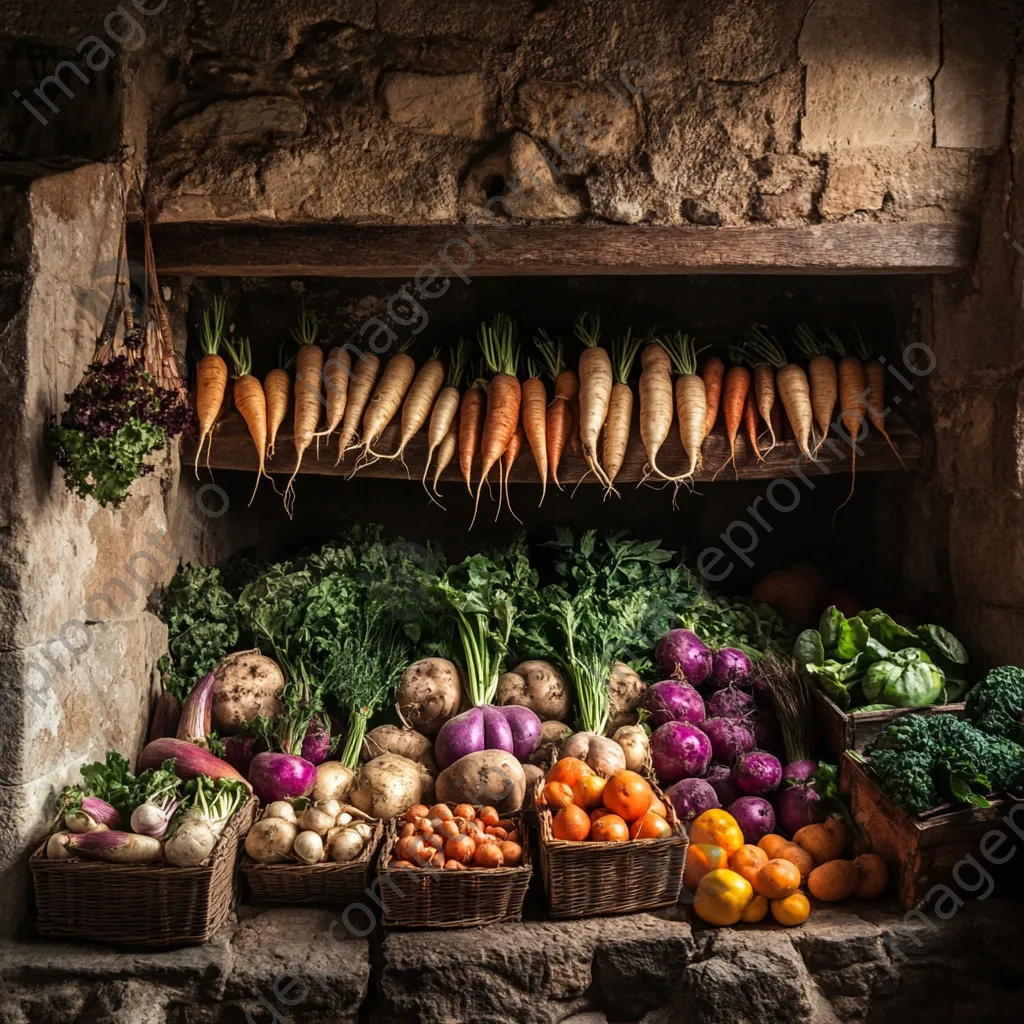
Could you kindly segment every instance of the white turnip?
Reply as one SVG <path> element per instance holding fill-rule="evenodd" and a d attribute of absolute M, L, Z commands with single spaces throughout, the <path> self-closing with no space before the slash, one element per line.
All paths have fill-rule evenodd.
<path fill-rule="evenodd" d="M 164 848 L 167 861 L 176 867 L 193 867 L 202 864 L 212 853 L 217 841 L 214 833 L 207 823 L 195 818 L 184 820 L 165 844 Z"/>
<path fill-rule="evenodd" d="M 337 812 L 333 815 L 315 806 L 309 806 L 298 815 L 297 827 L 301 830 L 314 832 L 323 838 L 336 823 Z"/>
<path fill-rule="evenodd" d="M 450 661 L 440 658 L 425 658 L 410 664 L 402 676 L 397 689 L 396 706 L 402 721 L 411 728 L 432 738 L 436 736 L 442 725 L 458 711 L 462 698 L 462 685 L 458 668 Z"/>
<path fill-rule="evenodd" d="M 64 832 L 59 832 L 51 835 L 47 843 L 46 850 L 46 858 L 52 860 L 67 860 L 72 858 L 72 854 L 68 848 L 68 833 Z"/>
<path fill-rule="evenodd" d="M 360 756 L 360 761 L 367 762 L 385 753 L 392 753 L 409 759 L 421 764 L 434 776 L 437 772 L 432 741 L 426 736 L 411 729 L 388 724 L 379 726 L 371 730 L 365 735 Z"/>
<path fill-rule="evenodd" d="M 330 838 L 328 854 L 331 861 L 338 862 L 347 862 L 356 859 L 362 851 L 365 844 L 362 836 L 353 828 L 344 828 Z"/>
<path fill-rule="evenodd" d="M 286 860 L 292 849 L 298 830 L 292 823 L 279 818 L 264 818 L 254 824 L 245 839 L 245 851 L 254 860 L 260 863 L 279 863 Z"/>
<path fill-rule="evenodd" d="M 434 799 L 434 786 L 432 778 L 421 765 L 407 758 L 390 753 L 379 756 L 361 767 L 356 784 L 348 796 L 355 807 L 372 817 L 388 820 L 399 816 L 414 804 L 432 804 Z"/>
<path fill-rule="evenodd" d="M 625 755 L 627 769 L 638 773 L 650 760 L 650 745 L 647 733 L 641 726 L 623 726 L 616 730 L 612 739 L 622 748 Z"/>
<path fill-rule="evenodd" d="M 541 660 L 527 660 L 499 677 L 495 703 L 499 705 L 520 705 L 532 710 L 542 721 L 568 718 L 570 708 L 569 685 L 561 671 L 554 664 Z"/>
<path fill-rule="evenodd" d="M 626 768 L 626 756 L 622 747 L 612 739 L 587 732 L 580 732 L 572 735 L 563 743 L 559 754 L 560 758 L 571 757 L 582 759 L 598 774 L 607 777 Z"/>
<path fill-rule="evenodd" d="M 355 781 L 355 775 L 353 771 L 339 761 L 326 761 L 316 766 L 316 772 L 315 781 L 311 795 L 314 802 L 330 799 L 345 801 Z"/>
<path fill-rule="evenodd" d="M 281 818 L 293 824 L 297 824 L 297 815 L 290 801 L 280 800 L 271 803 L 265 808 L 264 815 L 265 818 Z"/>
<path fill-rule="evenodd" d="M 259 716 L 275 717 L 283 711 L 279 696 L 285 684 L 284 675 L 275 661 L 256 650 L 233 652 L 221 660 L 214 670 L 212 725 L 218 734 L 232 735 Z"/>
<path fill-rule="evenodd" d="M 300 861 L 308 865 L 318 864 L 325 859 L 324 841 L 318 833 L 313 831 L 303 831 L 298 834 L 293 845 L 293 854 Z"/>
<path fill-rule="evenodd" d="M 526 777 L 522 766 L 512 754 L 505 751 L 492 749 L 479 751 L 465 755 L 440 773 L 437 780 L 437 798 L 439 802 L 467 803 L 477 806 L 493 805 L 501 814 L 519 810 L 523 803 L 526 791 Z"/>

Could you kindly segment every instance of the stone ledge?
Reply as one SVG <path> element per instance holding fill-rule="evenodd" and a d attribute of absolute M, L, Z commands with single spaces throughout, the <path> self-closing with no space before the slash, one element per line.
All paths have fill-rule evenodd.
<path fill-rule="evenodd" d="M 239 909 L 240 917 L 206 946 L 166 952 L 116 952 L 103 947 L 57 943 L 0 943 L 0 1020 L 7 1024 L 100 1019 L 111 1024 L 236 1024 L 249 1012 L 255 1024 L 272 1020 L 267 1004 L 292 1022 L 487 1022 L 493 1024 L 546 1024 L 641 1020 L 649 1024 L 727 1024 L 754 1019 L 802 1024 L 834 1024 L 839 1021 L 903 1024 L 927 1016 L 930 1024 L 970 1019 L 1010 1019 L 1023 987 L 1015 960 L 1024 932 L 1020 902 L 991 899 L 965 905 L 949 920 L 920 921 L 901 932 L 903 916 L 896 908 L 852 903 L 839 910 L 817 905 L 808 923 L 795 931 L 772 925 L 718 930 L 689 920 L 687 910 L 565 922 L 530 921 L 481 929 L 425 932 L 388 932 L 371 940 L 343 938 L 338 913 L 321 908 Z M 888 949 L 894 937 L 905 960 Z M 275 985 L 291 1006 L 275 997 Z"/>

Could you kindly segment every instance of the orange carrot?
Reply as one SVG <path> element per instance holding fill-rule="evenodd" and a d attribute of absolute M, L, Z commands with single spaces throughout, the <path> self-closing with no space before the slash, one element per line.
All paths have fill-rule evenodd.
<path fill-rule="evenodd" d="M 679 375 L 675 382 L 675 396 L 680 438 L 684 451 L 689 457 L 689 465 L 679 479 L 691 478 L 697 469 L 707 415 L 705 383 L 696 373 L 698 351 L 693 340 L 689 335 L 678 332 L 663 342 Z"/>
<path fill-rule="evenodd" d="M 748 391 L 744 406 L 744 423 L 750 445 L 755 456 L 758 461 L 764 460 L 758 445 L 758 411 L 754 402 L 753 391 Z"/>
<path fill-rule="evenodd" d="M 427 476 L 430 465 L 436 450 L 442 444 L 453 424 L 458 410 L 460 397 L 458 388 L 466 367 L 468 345 L 463 338 L 452 348 L 448 369 L 446 386 L 437 397 L 432 410 L 428 427 L 428 451 L 422 481 L 424 488 L 427 488 Z"/>
<path fill-rule="evenodd" d="M 576 320 L 575 335 L 584 347 L 579 362 L 579 431 L 584 459 L 589 469 L 605 487 L 609 486 L 608 478 L 597 457 L 598 438 L 606 420 L 614 378 L 610 359 L 606 350 L 599 346 L 600 334 L 600 317 L 591 319 L 584 314 Z"/>
<path fill-rule="evenodd" d="M 851 448 L 851 487 L 847 498 L 839 508 L 843 507 L 853 495 L 855 486 L 856 458 L 857 443 L 861 438 L 862 432 L 866 433 L 866 419 L 864 415 L 867 386 L 864 366 L 860 358 L 843 354 L 844 351 L 840 343 L 838 350 L 841 356 L 838 366 L 838 380 L 841 421 Z"/>
<path fill-rule="evenodd" d="M 197 365 L 196 406 L 199 432 L 194 471 L 198 479 L 198 464 L 204 441 L 209 438 L 207 450 L 207 468 L 209 468 L 209 455 L 212 444 L 212 429 L 223 403 L 228 381 L 227 365 L 218 351 L 223 339 L 225 315 L 225 304 L 222 298 L 214 297 L 212 310 L 204 311 L 200 345 L 204 354 Z"/>
<path fill-rule="evenodd" d="M 542 485 L 542 490 L 539 505 L 543 503 L 546 492 L 548 461 L 546 442 L 546 412 L 547 398 L 545 385 L 540 378 L 540 368 L 529 358 L 528 363 L 528 379 L 522 383 L 522 402 L 521 417 L 524 430 L 530 446 Z"/>
<path fill-rule="evenodd" d="M 267 403 L 268 437 L 267 458 L 273 458 L 277 433 L 286 416 L 290 400 L 292 383 L 287 367 L 293 361 L 294 357 L 284 361 L 283 346 L 279 354 L 281 365 L 267 373 L 263 385 Z"/>
<path fill-rule="evenodd" d="M 704 367 L 703 377 L 705 388 L 705 401 L 707 413 L 705 421 L 704 437 L 711 433 L 717 419 L 719 411 L 725 368 L 723 361 L 717 357 L 711 357 Z"/>
<path fill-rule="evenodd" d="M 749 368 L 736 361 L 727 371 L 723 382 L 722 403 L 728 440 L 730 449 L 730 456 L 715 475 L 732 462 L 737 480 L 738 474 L 735 458 L 735 440 L 743 417 L 746 400 L 751 384 L 751 376 Z M 735 361 L 739 355 L 738 350 L 733 350 L 732 355 Z"/>
<path fill-rule="evenodd" d="M 547 411 L 545 432 L 548 464 L 551 477 L 557 487 L 561 488 L 558 473 L 560 462 L 569 437 L 572 423 L 571 403 L 578 393 L 578 380 L 574 372 L 564 367 L 561 342 L 554 343 L 542 329 L 535 339 L 535 344 L 554 383 L 554 396 Z"/>
<path fill-rule="evenodd" d="M 462 397 L 459 414 L 458 443 L 459 459 L 461 474 L 466 484 L 468 492 L 472 497 L 471 475 L 473 462 L 480 443 L 480 436 L 486 400 L 485 381 L 479 378 L 473 381 Z"/>
<path fill-rule="evenodd" d="M 226 338 L 224 343 L 232 360 L 235 379 L 233 390 L 234 403 L 248 428 L 258 454 L 258 469 L 256 483 L 249 504 L 253 501 L 261 478 L 265 475 L 265 455 L 267 443 L 267 403 L 263 387 L 258 379 L 250 374 L 252 364 L 251 347 L 248 338 L 240 338 L 233 346 Z"/>
<path fill-rule="evenodd" d="M 371 396 L 380 366 L 380 360 L 375 354 L 363 352 L 360 356 L 354 370 L 347 397 L 346 407 L 339 437 L 338 454 L 335 465 L 339 464 L 350 449 L 357 447 L 356 438 L 360 421 Z"/>
<path fill-rule="evenodd" d="M 871 424 L 884 438 L 900 463 L 901 467 L 905 467 L 900 454 L 885 428 L 885 418 L 889 411 L 885 407 L 885 371 L 880 362 L 870 356 L 867 341 L 861 335 L 859 330 L 855 325 L 856 347 L 864 363 L 865 385 L 867 393 L 865 403 Z"/>
<path fill-rule="evenodd" d="M 492 325 L 480 324 L 479 341 L 485 362 L 493 375 L 487 390 L 487 406 L 481 442 L 481 476 L 475 496 L 474 513 L 470 529 L 475 521 L 481 491 L 490 471 L 502 455 L 518 424 L 521 401 L 521 387 L 516 373 L 519 353 L 514 324 L 505 314 L 496 314 Z"/>
<path fill-rule="evenodd" d="M 329 437 L 337 428 L 342 421 L 347 401 L 349 383 L 352 376 L 351 367 L 352 362 L 350 350 L 335 346 L 330 351 L 323 367 L 324 386 L 326 402 L 326 417 L 327 421 L 325 429 L 316 433 L 316 438 Z"/>
<path fill-rule="evenodd" d="M 439 358 L 440 349 L 435 349 L 430 359 L 426 361 L 417 373 L 408 391 L 402 408 L 400 444 L 395 454 L 387 458 L 397 458 L 404 463 L 404 452 L 409 442 L 426 422 L 444 383 L 445 373 L 444 365 Z"/>
<path fill-rule="evenodd" d="M 513 517 L 518 521 L 522 522 L 512 508 L 508 489 L 511 470 L 521 450 L 524 438 L 524 431 L 522 426 L 517 426 L 504 451 L 501 458 L 501 466 L 503 470 L 505 493 L 505 503 Z M 500 492 L 499 495 L 499 508 L 498 513 L 500 516 Z M 501 478 L 499 475 L 499 492 Z"/>
<path fill-rule="evenodd" d="M 760 357 L 777 370 L 772 391 L 772 405 L 774 405 L 774 389 L 777 388 L 800 451 L 808 459 L 812 458 L 809 445 L 812 435 L 813 412 L 810 389 L 806 374 L 802 367 L 794 363 L 787 362 L 785 354 L 774 338 L 767 335 L 762 328 L 755 326 L 748 338 L 746 350 L 752 358 Z M 771 410 L 769 406 L 766 418 L 775 446 L 775 433 L 771 421 Z M 765 417 L 765 407 L 759 394 L 758 405 Z"/>
<path fill-rule="evenodd" d="M 633 410 L 633 393 L 628 381 L 634 361 L 641 343 L 640 339 L 633 339 L 631 330 L 627 329 L 625 335 L 612 341 L 612 356 L 616 380 L 613 386 L 604 430 L 603 451 L 604 468 L 607 478 L 605 497 L 618 493 L 614 486 L 614 481 L 622 467 L 628 446 Z"/>
<path fill-rule="evenodd" d="M 294 481 L 300 469 L 304 453 L 313 441 L 320 416 L 320 408 L 323 403 L 322 386 L 323 351 L 317 343 L 319 324 L 317 317 L 303 305 L 298 328 L 293 331 L 293 335 L 299 346 L 296 358 L 296 371 L 294 387 L 293 440 L 296 453 L 296 466 L 286 486 L 284 497 L 285 509 L 292 518 L 295 498 Z"/>
<path fill-rule="evenodd" d="M 361 446 L 363 450 L 360 458 L 363 464 L 378 460 L 381 456 L 372 450 L 374 445 L 397 414 L 413 382 L 415 371 L 415 361 L 404 351 L 411 343 L 411 338 L 389 359 L 363 415 Z"/>
<path fill-rule="evenodd" d="M 822 342 L 804 325 L 798 325 L 796 332 L 796 344 L 808 360 L 807 374 L 814 417 L 821 435 L 815 442 L 813 452 L 814 456 L 828 435 L 838 395 L 838 381 L 836 365 L 829 352 L 830 346 Z"/>
<path fill-rule="evenodd" d="M 672 361 L 664 347 L 656 341 L 651 341 L 644 349 L 641 355 L 642 368 L 639 384 L 639 408 L 640 434 L 648 459 L 644 480 L 652 473 L 661 479 L 676 483 L 678 478 L 669 477 L 657 467 L 657 456 L 670 432 L 673 416 L 673 388 L 671 376 Z"/>
<path fill-rule="evenodd" d="M 458 428 L 453 421 L 448 432 L 439 445 L 437 451 L 437 461 L 433 481 L 433 494 L 440 497 L 437 487 L 441 474 L 450 463 L 455 454 L 458 444 Z"/>

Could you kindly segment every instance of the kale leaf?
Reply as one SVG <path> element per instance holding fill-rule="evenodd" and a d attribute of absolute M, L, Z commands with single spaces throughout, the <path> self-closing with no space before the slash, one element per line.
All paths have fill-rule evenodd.
<path fill-rule="evenodd" d="M 991 670 L 967 695 L 965 705 L 965 717 L 984 732 L 1024 744 L 1024 669 L 1014 666 L 1003 666 Z"/>

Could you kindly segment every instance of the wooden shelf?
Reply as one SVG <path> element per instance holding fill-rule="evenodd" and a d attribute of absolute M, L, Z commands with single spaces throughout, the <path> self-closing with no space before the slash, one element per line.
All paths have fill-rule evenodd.
<path fill-rule="evenodd" d="M 438 267 L 449 276 L 561 275 L 610 275 L 711 273 L 796 274 L 906 274 L 954 272 L 971 264 L 977 236 L 972 228 L 955 224 L 868 223 L 815 225 L 799 227 L 685 227 L 577 225 L 509 227 L 449 225 L 432 226 L 362 227 L 333 224 L 298 225 L 159 223 L 151 228 L 159 273 L 201 276 L 308 277 L 413 277 L 420 268 Z M 453 266 L 445 267 L 438 253 L 444 251 Z"/>
<path fill-rule="evenodd" d="M 755 459 L 744 437 L 737 438 L 737 478 L 751 480 L 850 472 L 850 449 L 840 437 L 835 438 L 834 452 L 823 446 L 817 463 L 801 460 L 794 440 L 782 440 L 761 463 Z M 209 465 L 212 469 L 256 472 L 256 453 L 246 426 L 234 410 L 215 427 Z M 405 454 L 408 471 L 396 460 L 382 460 L 361 469 L 358 477 L 420 480 L 428 444 L 424 431 L 414 437 Z M 340 465 L 335 466 L 337 436 L 321 442 L 319 460 L 314 445 L 304 456 L 301 473 L 348 477 L 354 466 L 354 453 L 350 453 Z M 857 459 L 857 473 L 900 470 L 901 465 L 882 437 L 873 432 L 859 445 L 864 454 Z M 710 481 L 728 456 L 728 441 L 723 433 L 713 432 L 703 445 L 704 467 L 695 474 L 694 481 Z M 891 419 L 890 434 L 908 470 L 917 469 L 921 453 L 921 438 L 905 425 Z M 635 483 L 641 480 L 647 459 L 635 423 L 625 461 L 616 482 Z M 266 464 L 270 474 L 291 474 L 295 466 L 292 436 L 283 429 L 278 434 L 275 457 Z M 686 464 L 675 426 L 659 457 L 659 466 L 669 475 L 680 473 Z M 511 472 L 511 484 L 540 483 L 530 451 L 525 446 Z M 583 460 L 567 449 L 560 468 L 560 479 L 575 484 L 586 471 Z M 386 430 L 378 450 L 387 453 L 396 450 L 399 428 L 395 423 Z M 460 480 L 457 456 L 441 476 L 444 481 Z M 182 458 L 190 465 L 195 457 L 195 441 L 182 443 Z M 717 475 L 720 483 L 737 479 L 731 467 Z"/>

